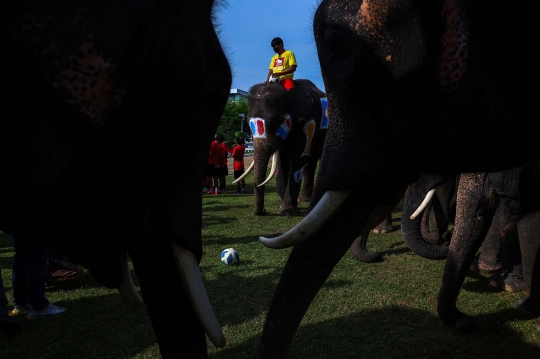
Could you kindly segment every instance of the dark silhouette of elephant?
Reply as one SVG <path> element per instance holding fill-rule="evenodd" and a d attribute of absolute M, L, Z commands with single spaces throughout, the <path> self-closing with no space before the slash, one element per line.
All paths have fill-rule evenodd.
<path fill-rule="evenodd" d="M 365 234 L 382 221 L 401 199 L 407 187 L 425 173 L 451 174 L 501 171 L 526 164 L 540 157 L 535 136 L 534 83 L 529 69 L 516 54 L 534 40 L 534 16 L 515 8 L 492 8 L 493 14 L 485 16 L 486 3 L 449 0 L 428 3 L 416 0 L 394 1 L 323 0 L 316 10 L 313 23 L 314 35 L 328 100 L 330 123 L 308 213 L 293 229 L 276 238 L 259 238 L 269 248 L 293 247 L 274 293 L 259 343 L 258 358 L 285 358 L 298 326 L 314 298 L 336 265 L 359 235 Z M 459 254 L 452 262 L 465 264 L 473 259 Z M 499 24 L 502 17 L 506 25 Z"/>
<path fill-rule="evenodd" d="M 425 258 L 432 259 L 446 259 L 448 245 L 451 238 L 451 233 L 448 229 L 449 225 L 453 224 L 453 218 L 455 214 L 455 185 L 454 176 L 435 176 L 435 178 L 422 175 L 418 180 L 410 184 L 404 196 L 401 221 L 401 228 L 404 241 L 413 252 Z M 378 262 L 383 260 L 382 256 L 376 252 L 367 251 L 367 241 L 369 233 L 356 237 L 351 247 L 351 251 L 354 257 L 360 261 L 367 263 Z M 380 234 L 379 228 L 389 221 L 388 218 L 371 231 Z"/>
<path fill-rule="evenodd" d="M 401 227 L 404 240 L 408 247 L 415 253 L 425 258 L 438 260 L 447 258 L 450 242 L 452 238 L 452 230 L 448 230 L 449 225 L 454 226 L 456 207 L 457 191 L 460 175 L 454 176 L 443 176 L 436 174 L 423 174 L 419 179 L 410 185 L 404 199 Z M 505 239 L 505 244 L 501 249 L 500 238 L 499 207 L 497 207 L 491 226 L 482 242 L 480 254 L 475 256 L 471 269 L 488 273 L 493 273 L 491 280 L 493 286 L 500 287 L 512 292 L 522 290 L 524 283 L 522 278 L 521 261 L 521 256 L 517 237 L 512 240 Z M 512 235 L 517 236 L 517 232 L 506 236 Z M 512 245 L 513 241 L 517 245 Z"/>
<path fill-rule="evenodd" d="M 456 223 L 444 271 L 438 302 L 438 313 L 444 323 L 461 331 L 470 331 L 477 328 L 472 318 L 461 312 L 456 307 L 457 297 L 472 261 L 492 223 L 497 207 L 499 207 L 499 234 L 502 244 L 509 248 L 509 242 L 517 238 L 511 234 L 516 230 L 520 248 L 524 280 L 528 287 L 526 296 L 518 301 L 515 306 L 520 313 L 529 318 L 540 317 L 540 189 L 540 161 L 535 161 L 526 165 L 503 171 L 491 173 L 472 173 L 462 174 L 460 179 L 456 212 Z"/>
<path fill-rule="evenodd" d="M 254 169 L 255 215 L 262 215 L 266 213 L 264 205 L 265 184 L 273 177 L 277 168 L 276 186 L 281 202 L 279 210 L 280 215 L 294 216 L 298 214 L 298 199 L 309 202 L 312 195 L 316 167 L 322 153 L 329 120 L 326 114 L 326 94 L 317 88 L 311 81 L 304 79 L 294 80 L 295 87 L 287 91 L 282 85 L 270 83 L 264 83 L 255 85 L 250 89 L 248 98 L 250 110 L 248 115 L 254 143 L 254 159 L 251 167 L 245 172 L 244 177 Z M 270 173 L 267 177 L 267 166 L 272 156 L 272 167 Z"/>
<path fill-rule="evenodd" d="M 0 162 L 3 168 L 0 186 L 0 229 L 17 237 L 19 241 L 34 242 L 70 259 L 88 269 L 94 278 L 109 288 L 117 288 L 133 307 L 144 304 L 135 291 L 127 265 L 128 255 L 132 260 L 161 354 L 165 358 L 207 358 L 207 336 L 218 347 L 225 345 L 225 339 L 207 297 L 198 269 L 202 253 L 201 225 L 202 217 L 201 181 L 208 150 L 228 98 L 231 82 L 231 71 L 213 27 L 214 0 L 183 2 L 171 1 L 83 1 L 67 3 L 58 1 L 3 2 L 1 6 L 4 61 L 4 103 L 8 114 L 0 123 Z M 187 120 L 194 135 L 178 142 L 178 132 Z M 188 164 L 178 165 L 184 155 L 192 159 Z"/>

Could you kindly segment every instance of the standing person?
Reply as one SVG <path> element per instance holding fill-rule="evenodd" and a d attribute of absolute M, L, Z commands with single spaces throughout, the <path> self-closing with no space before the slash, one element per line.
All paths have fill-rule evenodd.
<path fill-rule="evenodd" d="M 228 159 L 231 155 L 232 150 L 223 142 L 224 139 L 223 135 L 218 135 L 217 140 L 220 146 L 219 151 L 219 161 L 220 165 L 218 179 L 219 177 L 220 191 L 222 193 L 226 192 L 226 178 L 228 175 Z"/>
<path fill-rule="evenodd" d="M 45 295 L 46 277 L 48 269 L 50 255 L 48 250 L 36 247 L 32 244 L 19 241 L 12 235 L 15 251 L 13 263 L 12 282 L 14 297 L 14 308 L 11 313 L 13 315 L 29 312 L 27 317 L 30 319 L 54 316 L 64 313 L 67 309 L 50 303 Z"/>
<path fill-rule="evenodd" d="M 15 319 L 9 316 L 8 301 L 5 290 L 1 274 L 1 269 L 0 272 L 0 329 L 6 334 L 13 334 L 21 330 L 22 328 L 21 324 Z"/>
<path fill-rule="evenodd" d="M 219 178 L 220 148 L 219 150 L 220 145 L 217 139 L 219 135 L 216 135 L 210 146 L 209 153 L 205 175 L 207 177 L 207 181 L 210 187 L 209 186 L 208 194 L 213 194 L 217 195 L 219 192 Z"/>
<path fill-rule="evenodd" d="M 236 139 L 237 146 L 234 147 L 232 151 L 232 156 L 234 160 L 233 166 L 234 172 L 234 178 L 237 179 L 244 174 L 244 155 L 246 147 L 244 143 L 244 140 L 241 136 Z M 239 193 L 245 194 L 245 180 L 243 179 L 237 183 L 237 191 L 232 194 L 241 194 Z"/>
<path fill-rule="evenodd" d="M 297 65 L 296 59 L 294 53 L 290 50 L 284 50 L 283 41 L 279 36 L 271 40 L 271 46 L 276 54 L 271 59 L 270 66 L 265 83 L 269 82 L 271 76 L 280 76 L 280 84 L 289 90 L 295 86 L 293 80 Z"/>

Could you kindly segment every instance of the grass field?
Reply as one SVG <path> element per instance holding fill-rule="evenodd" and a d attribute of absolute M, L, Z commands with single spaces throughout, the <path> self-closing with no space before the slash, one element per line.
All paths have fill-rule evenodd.
<path fill-rule="evenodd" d="M 371 234 L 367 248 L 384 253 L 384 262 L 372 264 L 359 263 L 348 251 L 338 264 L 307 312 L 294 339 L 288 358 L 303 359 L 363 358 L 468 359 L 540 359 L 540 334 L 534 328 L 532 320 L 520 320 L 511 305 L 522 295 L 501 291 L 489 286 L 488 276 L 474 272 L 469 272 L 459 297 L 458 308 L 476 318 L 481 331 L 471 334 L 460 334 L 442 325 L 436 314 L 436 303 L 444 261 L 431 261 L 416 256 L 404 245 L 399 228 L 402 213 L 395 211 L 392 224 L 399 229 L 391 234 Z M 266 205 L 269 215 L 262 217 L 253 217 L 253 179 L 251 175 L 246 182 L 248 195 L 203 195 L 203 256 L 201 270 L 213 307 L 228 340 L 226 348 L 216 349 L 208 342 L 209 357 L 215 359 L 254 359 L 270 299 L 290 250 L 274 250 L 264 247 L 258 240 L 259 236 L 275 236 L 289 229 L 301 219 L 277 216 L 279 204 L 273 181 L 268 185 Z M 0 359 L 127 358 L 160 358 L 146 310 L 132 311 L 122 301 L 116 291 L 103 287 L 87 274 L 80 289 L 65 290 L 48 289 L 47 295 L 51 302 L 68 308 L 69 312 L 61 317 L 30 321 L 24 316 L 18 316 L 24 327 L 24 332 L 14 337 L 0 336 Z M 11 273 L 13 249 L 10 237 L 0 234 L 0 268 L 9 299 L 12 300 Z M 234 247 L 240 252 L 241 262 L 235 266 L 226 266 L 220 263 L 220 252 L 227 247 Z M 236 188 L 229 176 L 228 191 L 233 192 Z M 308 204 L 302 203 L 300 207 L 304 215 Z M 173 327 L 183 323 L 169 323 Z"/>

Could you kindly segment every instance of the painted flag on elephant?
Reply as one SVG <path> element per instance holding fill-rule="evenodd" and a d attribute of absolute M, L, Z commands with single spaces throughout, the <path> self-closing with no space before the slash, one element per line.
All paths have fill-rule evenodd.
<path fill-rule="evenodd" d="M 261 118 L 250 118 L 249 124 L 252 132 L 253 138 L 266 138 L 265 124 L 265 120 Z"/>
<path fill-rule="evenodd" d="M 280 126 L 277 131 L 277 136 L 281 138 L 282 140 L 286 139 L 287 136 L 292 127 L 292 125 L 291 116 L 287 114 L 284 121 Z"/>
<path fill-rule="evenodd" d="M 322 117 L 320 127 L 320 129 L 327 129 L 329 124 L 329 120 L 327 110 L 328 102 L 326 96 L 325 98 L 321 98 L 322 113 Z"/>

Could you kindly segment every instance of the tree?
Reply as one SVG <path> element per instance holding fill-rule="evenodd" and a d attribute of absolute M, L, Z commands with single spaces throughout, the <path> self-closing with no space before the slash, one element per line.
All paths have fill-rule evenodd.
<path fill-rule="evenodd" d="M 247 116 L 249 109 L 249 105 L 246 99 L 235 100 L 229 99 L 222 114 L 216 134 L 222 134 L 224 137 L 224 142 L 230 146 L 236 143 L 236 134 L 241 128 L 241 121 L 245 119 L 239 115 Z M 243 126 L 244 132 L 249 131 L 247 122 L 244 122 Z"/>

